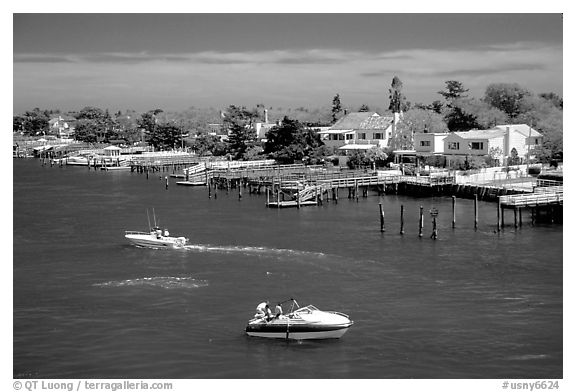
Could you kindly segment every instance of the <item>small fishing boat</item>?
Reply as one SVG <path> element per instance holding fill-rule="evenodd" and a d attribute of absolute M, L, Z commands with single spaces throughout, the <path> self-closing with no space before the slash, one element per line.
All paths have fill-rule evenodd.
<path fill-rule="evenodd" d="M 353 323 L 350 319 L 348 315 L 338 312 L 332 311 L 323 311 L 311 305 L 300 308 L 295 299 L 291 299 L 278 304 L 276 308 L 277 313 L 273 316 L 270 314 L 259 312 L 248 323 L 246 330 L 247 335 L 257 337 L 301 340 L 306 339 L 336 339 L 342 337 Z M 281 304 L 289 301 L 293 303 L 290 310 L 287 314 L 282 314 Z"/>
<path fill-rule="evenodd" d="M 131 243 L 137 246 L 142 247 L 158 249 L 161 248 L 182 248 L 187 244 L 188 240 L 187 238 L 181 236 L 177 237 L 170 236 L 170 234 L 166 228 L 162 229 L 157 225 L 155 215 L 154 213 L 154 227 L 150 228 L 148 232 L 138 231 L 125 231 L 125 238 Z M 150 226 L 149 214 L 147 210 L 148 221 Z"/>

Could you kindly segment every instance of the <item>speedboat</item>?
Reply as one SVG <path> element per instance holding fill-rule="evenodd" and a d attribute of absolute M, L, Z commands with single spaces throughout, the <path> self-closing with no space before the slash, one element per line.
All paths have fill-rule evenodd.
<path fill-rule="evenodd" d="M 142 247 L 158 249 L 159 248 L 182 248 L 188 243 L 188 239 L 184 237 L 171 237 L 167 229 L 162 229 L 155 227 L 148 232 L 136 231 L 125 231 L 125 237 L 128 241 L 137 246 Z"/>
<path fill-rule="evenodd" d="M 258 337 L 301 340 L 306 339 L 336 339 L 342 337 L 353 323 L 350 319 L 348 315 L 338 312 L 332 311 L 322 311 L 312 305 L 308 305 L 300 308 L 295 300 L 291 298 L 292 306 L 288 314 L 282 314 L 280 304 L 276 307 L 281 310 L 274 316 L 268 316 L 264 314 L 256 314 L 254 318 L 249 321 L 246 330 L 248 336 Z"/>

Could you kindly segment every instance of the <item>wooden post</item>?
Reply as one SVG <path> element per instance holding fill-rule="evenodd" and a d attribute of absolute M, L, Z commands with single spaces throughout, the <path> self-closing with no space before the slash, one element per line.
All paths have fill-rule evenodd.
<path fill-rule="evenodd" d="M 477 230 L 478 224 L 478 197 L 479 196 L 475 195 L 474 202 L 474 229 Z"/>
<path fill-rule="evenodd" d="M 401 225 L 400 230 L 400 234 L 403 235 L 404 233 L 404 205 L 401 205 L 400 221 Z"/>
<path fill-rule="evenodd" d="M 380 219 L 380 230 L 381 232 L 385 232 L 385 218 L 384 211 L 382 207 L 382 203 L 379 203 Z"/>
<path fill-rule="evenodd" d="M 452 228 L 455 228 L 456 218 L 456 212 L 455 208 L 456 200 L 456 196 L 452 196 Z"/>
<path fill-rule="evenodd" d="M 423 207 L 424 206 L 420 206 L 419 221 L 419 237 L 421 237 L 423 236 L 422 232 L 424 224 Z"/>
<path fill-rule="evenodd" d="M 433 230 L 431 238 L 435 240 L 436 240 L 438 235 L 437 231 L 436 216 L 433 216 Z"/>
<path fill-rule="evenodd" d="M 500 218 L 501 208 L 501 204 L 500 197 L 498 197 L 497 212 L 497 231 L 499 232 L 501 229 L 501 222 Z"/>

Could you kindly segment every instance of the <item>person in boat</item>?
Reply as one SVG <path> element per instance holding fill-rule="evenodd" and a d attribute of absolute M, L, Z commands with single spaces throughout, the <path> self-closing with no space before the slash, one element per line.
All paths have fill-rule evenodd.
<path fill-rule="evenodd" d="M 264 318 L 268 320 L 270 320 L 272 317 L 271 311 L 269 307 L 269 301 L 266 301 L 261 303 L 257 306 L 256 311 L 255 317 L 258 318 Z"/>
<path fill-rule="evenodd" d="M 279 317 L 283 315 L 283 310 L 280 303 L 278 303 L 275 308 L 275 318 L 281 318 Z"/>

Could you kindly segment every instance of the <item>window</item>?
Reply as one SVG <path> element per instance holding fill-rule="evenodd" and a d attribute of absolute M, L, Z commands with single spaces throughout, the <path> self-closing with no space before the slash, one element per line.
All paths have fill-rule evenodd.
<path fill-rule="evenodd" d="M 449 150 L 459 150 L 459 142 L 449 142 L 447 146 Z"/>
<path fill-rule="evenodd" d="M 429 147 L 431 146 L 431 142 L 428 140 L 423 140 L 425 141 L 420 141 L 420 146 L 423 147 Z"/>
<path fill-rule="evenodd" d="M 482 150 L 484 149 L 483 142 L 472 142 L 470 143 L 469 144 L 469 148 L 472 150 Z"/>

